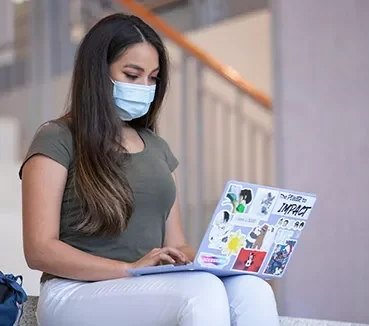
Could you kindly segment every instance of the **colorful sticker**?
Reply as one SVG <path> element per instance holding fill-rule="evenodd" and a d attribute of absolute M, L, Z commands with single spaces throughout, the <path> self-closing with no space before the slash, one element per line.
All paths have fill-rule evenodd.
<path fill-rule="evenodd" d="M 257 273 L 260 269 L 266 256 L 267 252 L 262 251 L 252 250 L 241 248 L 243 249 L 241 249 L 232 269 L 241 271 Z"/>
<path fill-rule="evenodd" d="M 227 244 L 225 246 L 222 252 L 223 253 L 229 256 L 232 255 L 237 255 L 239 251 L 245 244 L 245 242 L 246 236 L 242 233 L 240 229 L 239 229 L 235 232 L 230 232 Z"/>
<path fill-rule="evenodd" d="M 224 203 L 223 201 L 222 205 L 230 205 L 231 207 L 231 213 L 246 213 L 247 207 L 252 201 L 253 197 L 253 194 L 252 189 L 247 188 L 243 188 L 239 185 L 231 184 L 227 192 L 225 198 L 226 196 Z"/>
<path fill-rule="evenodd" d="M 214 219 L 213 227 L 210 231 L 209 236 L 209 248 L 219 250 L 223 250 L 228 241 L 230 231 L 232 230 L 233 226 L 232 220 L 233 216 L 230 212 L 226 210 L 221 210 L 223 211 L 218 212 Z"/>
<path fill-rule="evenodd" d="M 287 244 L 280 245 L 282 244 L 277 244 L 275 247 L 272 255 L 264 272 L 264 274 L 271 275 L 277 275 L 281 276 L 283 273 L 287 265 L 295 246 L 296 242 L 295 240 L 289 240 L 285 243 Z"/>
<path fill-rule="evenodd" d="M 255 198 L 252 205 L 250 209 L 250 214 L 256 216 L 261 220 L 265 220 L 266 222 L 269 218 L 275 204 L 277 200 L 279 193 L 278 191 L 263 188 L 259 188 L 257 191 Z"/>
<path fill-rule="evenodd" d="M 264 237 L 268 229 L 268 225 L 264 224 L 263 226 L 257 226 L 252 229 L 249 233 L 246 238 L 245 248 L 250 249 L 254 249 L 257 247 L 261 247 Z"/>
<path fill-rule="evenodd" d="M 261 241 L 259 246 L 255 246 L 254 245 L 255 249 L 260 249 L 258 250 L 269 252 L 270 249 L 274 243 L 276 238 L 278 229 L 276 226 L 272 225 L 267 225 L 268 228 L 266 232 L 262 241 Z"/>
<path fill-rule="evenodd" d="M 212 267 L 221 268 L 225 266 L 229 263 L 229 257 L 222 256 L 213 254 L 211 253 L 207 253 L 201 252 L 198 258 L 198 261 L 201 266 L 206 267 Z"/>
<path fill-rule="evenodd" d="M 316 198 L 314 197 L 293 194 L 280 192 L 276 203 L 273 210 L 273 214 L 288 217 L 302 218 L 307 219 L 315 202 Z"/>

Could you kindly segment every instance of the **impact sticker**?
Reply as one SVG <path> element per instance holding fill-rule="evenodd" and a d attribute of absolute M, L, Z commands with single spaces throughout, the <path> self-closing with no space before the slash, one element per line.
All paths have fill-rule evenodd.
<path fill-rule="evenodd" d="M 198 258 L 198 262 L 201 266 L 206 267 L 211 267 L 222 268 L 228 264 L 229 262 L 229 257 L 222 256 L 218 255 L 213 255 L 215 254 L 201 252 Z"/>
<path fill-rule="evenodd" d="M 223 250 L 228 241 L 230 232 L 233 228 L 232 218 L 232 214 L 227 210 L 223 210 L 218 212 L 214 219 L 212 228 L 209 234 L 209 243 L 208 247 L 212 249 Z"/>
<path fill-rule="evenodd" d="M 284 193 L 280 192 L 278 198 L 273 210 L 273 215 L 281 215 L 286 217 L 290 217 L 301 218 L 307 219 L 315 202 L 316 199 L 317 198 L 303 195 L 298 195 L 290 193 Z"/>
<path fill-rule="evenodd" d="M 250 209 L 250 214 L 257 216 L 260 220 L 264 220 L 266 221 L 268 220 L 270 215 L 277 200 L 279 193 L 278 191 L 262 188 L 258 188 L 257 192 L 252 205 Z"/>
<path fill-rule="evenodd" d="M 222 252 L 223 253 L 229 256 L 232 255 L 237 255 L 241 248 L 245 245 L 245 241 L 246 237 L 241 231 L 239 228 L 236 232 L 230 232 L 227 244 L 225 246 Z"/>
<path fill-rule="evenodd" d="M 267 253 L 262 251 L 252 250 L 241 248 L 243 249 L 241 249 L 232 269 L 237 270 L 254 273 L 258 273 L 262 265 Z"/>
<path fill-rule="evenodd" d="M 286 267 L 288 263 L 293 251 L 295 247 L 296 241 L 294 240 L 289 240 L 283 245 L 277 244 L 274 249 L 273 253 L 270 259 L 264 272 L 264 274 L 269 275 L 277 275 L 281 276 L 283 274 Z"/>
<path fill-rule="evenodd" d="M 240 185 L 231 184 L 227 192 L 225 197 L 226 197 L 222 204 L 223 205 L 230 205 L 231 207 L 231 213 L 246 213 L 247 208 L 250 203 L 251 203 L 253 198 L 253 194 L 252 189 L 246 188 L 242 188 L 242 186 Z"/>

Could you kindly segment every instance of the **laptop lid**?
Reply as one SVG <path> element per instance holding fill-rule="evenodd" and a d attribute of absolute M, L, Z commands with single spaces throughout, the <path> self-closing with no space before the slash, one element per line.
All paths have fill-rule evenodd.
<path fill-rule="evenodd" d="M 229 181 L 226 186 L 211 219 L 198 251 L 195 262 L 204 268 L 214 268 L 257 275 L 266 278 L 282 277 L 308 220 L 316 200 L 316 195 L 236 181 Z"/>

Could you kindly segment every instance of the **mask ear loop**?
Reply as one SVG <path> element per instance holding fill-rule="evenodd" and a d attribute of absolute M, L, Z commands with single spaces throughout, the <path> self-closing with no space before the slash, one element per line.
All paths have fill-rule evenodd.
<path fill-rule="evenodd" d="M 152 85 L 155 86 L 155 90 L 154 99 L 150 104 L 149 110 L 146 115 L 145 122 L 145 128 L 148 129 L 149 127 L 149 114 L 151 107 L 151 106 L 153 103 L 155 99 L 156 93 L 156 85 Z"/>

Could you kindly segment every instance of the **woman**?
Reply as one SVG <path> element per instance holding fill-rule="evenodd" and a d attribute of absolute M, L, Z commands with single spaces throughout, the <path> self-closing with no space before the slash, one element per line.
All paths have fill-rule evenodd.
<path fill-rule="evenodd" d="M 166 142 L 155 133 L 158 116 L 168 83 L 168 64 L 166 51 L 158 35 L 138 17 L 116 14 L 103 19 L 85 36 L 78 51 L 73 75 L 69 113 L 60 119 L 46 123 L 37 132 L 21 169 L 23 200 L 24 249 L 27 262 L 31 268 L 43 271 L 37 314 L 40 326 L 109 325 L 169 325 L 193 326 L 204 325 L 279 325 L 273 293 L 268 284 L 256 277 L 240 276 L 220 279 L 211 274 L 203 272 L 175 273 L 130 278 L 126 271 L 131 268 L 152 266 L 163 263 L 184 263 L 194 259 L 194 251 L 187 245 L 182 231 L 174 172 L 178 163 Z"/>

